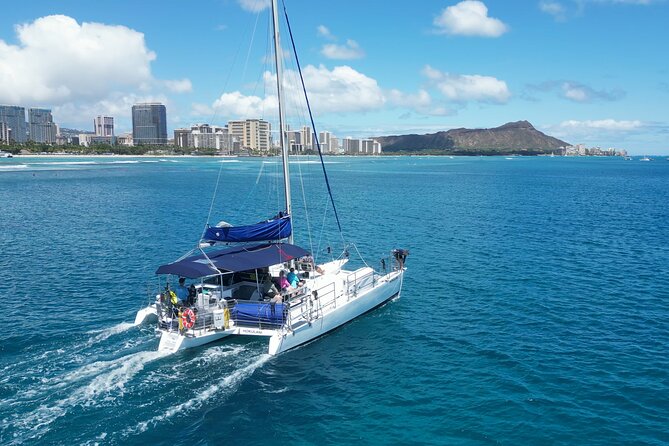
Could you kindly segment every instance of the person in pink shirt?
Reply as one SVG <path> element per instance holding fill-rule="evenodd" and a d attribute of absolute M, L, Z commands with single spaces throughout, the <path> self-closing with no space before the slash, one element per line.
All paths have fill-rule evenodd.
<path fill-rule="evenodd" d="M 285 271 L 281 270 L 279 277 L 279 287 L 282 292 L 293 289 L 293 288 L 287 279 L 285 275 Z"/>

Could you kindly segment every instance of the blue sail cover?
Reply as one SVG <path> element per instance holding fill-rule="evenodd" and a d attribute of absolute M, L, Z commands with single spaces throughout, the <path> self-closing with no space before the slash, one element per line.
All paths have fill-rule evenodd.
<path fill-rule="evenodd" d="M 292 230 L 290 216 L 287 216 L 245 226 L 215 227 L 208 227 L 205 232 L 203 240 L 207 241 L 238 242 L 267 241 L 284 239 L 290 236 Z"/>
<path fill-rule="evenodd" d="M 206 257 L 202 254 L 191 256 L 175 262 L 160 266 L 155 274 L 172 274 L 190 278 L 204 277 L 218 274 L 222 271 L 238 272 L 252 270 L 282 263 L 297 258 L 310 255 L 308 251 L 298 246 L 284 243 L 277 243 L 269 244 L 265 243 L 251 246 L 245 246 L 209 251 Z"/>

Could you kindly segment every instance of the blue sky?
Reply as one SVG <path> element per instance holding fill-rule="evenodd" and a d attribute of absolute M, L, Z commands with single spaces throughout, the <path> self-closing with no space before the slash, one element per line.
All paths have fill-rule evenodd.
<path fill-rule="evenodd" d="M 510 121 L 528 120 L 540 130 L 569 142 L 627 149 L 634 154 L 669 154 L 669 62 L 666 46 L 669 41 L 669 2 L 660 0 L 431 1 L 406 2 L 379 0 L 322 2 L 285 0 L 319 129 L 330 130 L 341 137 L 433 132 L 461 127 L 495 127 Z M 269 18 L 264 0 L 217 0 L 190 2 L 116 0 L 111 2 L 33 0 L 14 4 L 0 15 L 0 103 L 53 108 L 55 120 L 63 127 L 90 129 L 94 115 L 108 114 L 116 118 L 117 134 L 130 129 L 130 106 L 136 102 L 154 100 L 168 105 L 168 130 L 200 122 L 223 124 L 232 118 L 259 117 L 274 121 L 275 102 L 271 85 L 273 75 L 266 55 Z M 304 109 L 299 109 L 289 120 L 295 126 L 304 123 Z M 296 96 L 295 82 L 289 70 L 288 99 Z M 294 68 L 294 58 L 287 56 L 287 69 Z M 288 37 L 284 32 L 283 47 L 288 51 Z"/>

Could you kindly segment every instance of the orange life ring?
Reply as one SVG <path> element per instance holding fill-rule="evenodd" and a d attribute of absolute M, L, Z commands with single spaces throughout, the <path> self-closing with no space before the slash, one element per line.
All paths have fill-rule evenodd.
<path fill-rule="evenodd" d="M 191 329 L 194 325 L 196 320 L 196 316 L 193 310 L 189 308 L 187 308 L 183 310 L 181 318 L 182 320 L 183 327 L 186 329 Z"/>

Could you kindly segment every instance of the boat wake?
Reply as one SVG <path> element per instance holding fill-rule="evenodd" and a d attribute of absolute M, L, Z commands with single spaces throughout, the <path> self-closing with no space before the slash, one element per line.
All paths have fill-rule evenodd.
<path fill-rule="evenodd" d="M 105 329 L 99 330 L 93 330 L 86 333 L 89 334 L 95 334 L 97 335 L 90 339 L 86 342 L 86 348 L 105 340 L 112 336 L 122 333 L 134 327 L 133 323 L 126 322 L 122 322 L 114 326 Z"/>
<path fill-rule="evenodd" d="M 117 398 L 125 393 L 125 386 L 132 379 L 149 363 L 168 355 L 164 352 L 150 351 L 140 351 L 109 361 L 99 361 L 85 365 L 63 376 L 50 379 L 30 392 L 26 392 L 16 399 L 3 401 L 3 405 L 8 408 L 24 408 L 28 406 L 38 406 L 27 412 L 12 409 L 13 415 L 4 419 L 1 426 L 3 432 L 14 430 L 10 444 L 20 444 L 26 441 L 40 437 L 50 430 L 50 426 L 57 420 L 75 409 L 112 404 Z M 43 403 L 47 398 L 54 401 L 49 403 Z"/>
<path fill-rule="evenodd" d="M 13 380 L 1 379 L 0 386 L 11 392 L 0 394 L 0 444 L 16 445 L 37 440 L 48 442 L 55 441 L 64 431 L 77 442 L 85 442 L 95 438 L 122 442 L 132 435 L 139 434 L 176 416 L 182 416 L 231 396 L 248 377 L 269 360 L 270 356 L 249 345 L 215 345 L 198 351 L 175 355 L 164 352 L 149 351 L 146 337 L 122 336 L 134 325 L 126 321 L 104 329 L 87 332 L 85 338 L 74 339 L 56 349 L 35 352 L 18 367 L 5 368 L 3 374 Z M 109 421 L 102 432 L 100 426 L 72 421 L 98 417 Z M 20 392 L 12 390 L 18 381 L 26 389 Z M 115 336 L 120 336 L 112 342 L 107 340 Z M 191 394 L 194 388 L 199 389 L 196 394 Z"/>
<path fill-rule="evenodd" d="M 257 357 L 252 357 L 249 362 L 213 383 L 206 387 L 190 398 L 178 404 L 170 406 L 162 413 L 154 416 L 147 420 L 139 422 L 135 426 L 128 428 L 122 432 L 123 438 L 141 433 L 167 420 L 171 420 L 174 416 L 182 415 L 194 410 L 198 409 L 215 398 L 221 397 L 225 398 L 234 393 L 242 382 L 249 377 L 259 368 L 267 362 L 271 357 L 269 354 L 263 354 Z M 198 362 L 202 360 L 206 361 L 216 358 L 218 359 L 238 355 L 244 348 L 222 350 L 207 349 L 213 352 L 210 358 L 195 358 Z M 183 368 L 188 369 L 192 367 L 192 364 L 185 364 Z"/>

